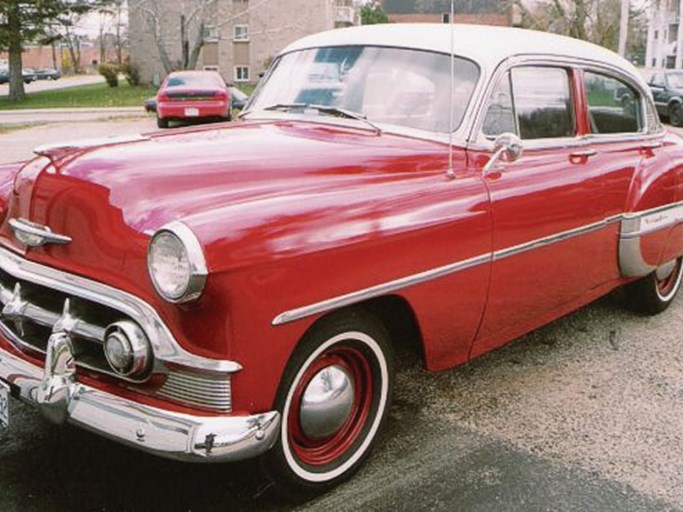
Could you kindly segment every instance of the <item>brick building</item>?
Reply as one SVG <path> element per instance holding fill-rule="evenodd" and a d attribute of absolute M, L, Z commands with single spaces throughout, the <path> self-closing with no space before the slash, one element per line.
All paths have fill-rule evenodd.
<path fill-rule="evenodd" d="M 521 20 L 511 2 L 504 0 L 455 0 L 455 15 L 454 19 L 455 23 L 478 24 L 505 26 L 518 26 Z M 397 23 L 440 23 L 447 22 L 450 14 L 450 0 L 379 0 L 380 4 L 389 17 L 390 21 Z"/>
<path fill-rule="evenodd" d="M 129 0 L 129 49 L 131 62 L 139 68 L 143 83 L 158 83 L 166 74 L 160 54 L 160 47 L 166 52 L 170 61 L 174 63 L 179 61 L 182 55 L 181 32 L 181 19 L 191 19 L 193 23 L 186 23 L 189 46 L 195 45 L 198 37 L 204 39 L 195 69 L 215 69 L 229 82 L 256 82 L 259 75 L 279 51 L 294 40 L 309 34 L 342 26 L 359 24 L 359 13 L 352 0 L 218 0 L 212 3 L 204 11 L 197 11 L 196 6 L 201 4 L 200 0 L 163 0 L 163 10 L 161 0 Z M 201 25 L 203 29 L 199 35 Z"/>

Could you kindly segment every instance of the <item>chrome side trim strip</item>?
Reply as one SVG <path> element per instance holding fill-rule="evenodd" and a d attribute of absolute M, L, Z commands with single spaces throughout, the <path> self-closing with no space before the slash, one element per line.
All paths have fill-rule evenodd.
<path fill-rule="evenodd" d="M 496 251 L 492 253 L 487 253 L 464 260 L 354 292 L 283 312 L 273 319 L 272 325 L 277 326 L 329 311 L 383 295 L 470 268 L 487 262 L 500 260 L 529 251 L 541 248 L 600 230 L 621 221 L 619 245 L 619 266 L 624 277 L 634 277 L 646 275 L 655 269 L 644 262 L 640 248 L 640 236 L 664 229 L 683 221 L 683 201 L 639 212 L 630 212 L 612 216 L 600 221 Z"/>
<path fill-rule="evenodd" d="M 622 238 L 637 237 L 668 228 L 683 221 L 683 201 L 680 202 L 639 212 L 623 214 L 624 222 L 621 235 Z"/>
<path fill-rule="evenodd" d="M 497 251 L 493 254 L 493 260 L 496 261 L 532 250 L 541 248 L 579 236 L 587 234 L 604 228 L 621 220 L 622 215 L 617 215 L 595 223 L 566 231 L 546 237 L 528 242 L 515 246 Z"/>
<path fill-rule="evenodd" d="M 332 310 L 386 294 L 404 288 L 471 268 L 491 260 L 491 252 L 482 255 L 409 276 L 368 288 L 299 308 L 287 311 L 274 318 L 272 325 L 277 326 L 320 313 Z"/>
<path fill-rule="evenodd" d="M 138 323 L 148 336 L 153 347 L 156 358 L 182 366 L 211 371 L 232 373 L 242 369 L 240 364 L 232 361 L 211 359 L 189 353 L 180 346 L 152 306 L 132 295 L 104 284 L 58 270 L 23 258 L 4 248 L 0 248 L 0 268 L 17 279 L 27 281 L 110 307 L 122 312 Z"/>

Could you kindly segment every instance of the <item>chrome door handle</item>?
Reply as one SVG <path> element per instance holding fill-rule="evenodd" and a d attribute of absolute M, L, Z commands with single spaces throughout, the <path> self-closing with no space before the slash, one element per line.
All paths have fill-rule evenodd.
<path fill-rule="evenodd" d="M 588 158 L 596 155 L 598 151 L 594 150 L 586 150 L 582 151 L 576 151 L 571 153 L 570 156 L 571 159 L 586 158 Z"/>
<path fill-rule="evenodd" d="M 641 145 L 641 149 L 648 150 L 652 150 L 657 149 L 663 146 L 663 142 L 654 142 L 652 143 L 646 143 Z"/>

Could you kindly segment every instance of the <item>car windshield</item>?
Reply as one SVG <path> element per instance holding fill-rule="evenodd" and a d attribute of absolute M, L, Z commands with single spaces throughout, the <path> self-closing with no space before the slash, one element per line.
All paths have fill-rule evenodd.
<path fill-rule="evenodd" d="M 385 123 L 438 132 L 448 132 L 451 125 L 449 117 L 450 64 L 448 55 L 417 50 L 364 46 L 343 46 L 301 50 L 284 55 L 276 63 L 267 79 L 258 90 L 248 113 L 280 107 L 320 115 L 331 112 L 330 109 L 301 109 L 306 106 L 323 106 L 360 114 L 375 123 Z M 454 57 L 453 116 L 452 129 L 457 129 L 461 123 L 479 76 L 478 66 L 465 58 Z"/>
<path fill-rule="evenodd" d="M 683 88 L 683 73 L 671 73 L 667 75 L 667 79 L 670 87 L 675 88 Z"/>

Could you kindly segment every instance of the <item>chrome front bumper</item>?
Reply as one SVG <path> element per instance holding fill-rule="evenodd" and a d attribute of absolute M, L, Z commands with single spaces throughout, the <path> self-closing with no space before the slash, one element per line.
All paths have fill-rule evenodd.
<path fill-rule="evenodd" d="M 45 370 L 0 349 L 0 380 L 9 383 L 14 395 L 37 408 L 53 421 L 71 423 L 111 439 L 153 454 L 177 460 L 199 462 L 220 462 L 238 460 L 254 457 L 270 449 L 277 439 L 280 416 L 276 411 L 250 416 L 197 416 L 173 412 L 137 403 L 76 382 L 73 373 L 73 361 L 69 360 L 68 348 L 60 350 L 60 340 L 51 340 Z"/>

